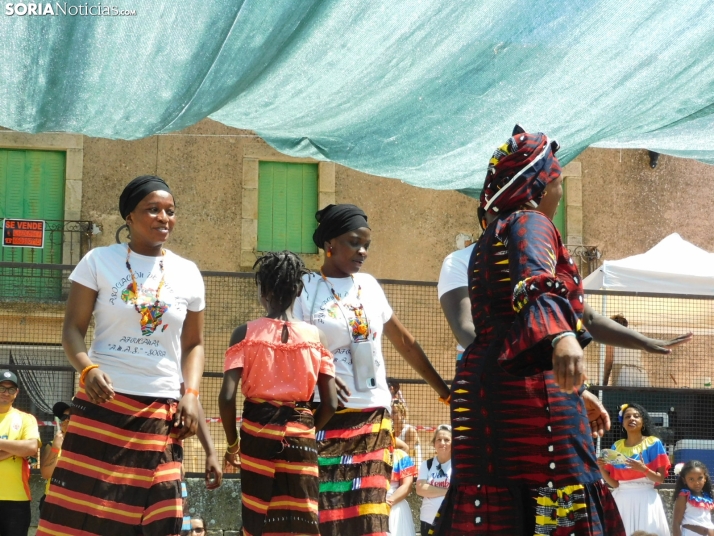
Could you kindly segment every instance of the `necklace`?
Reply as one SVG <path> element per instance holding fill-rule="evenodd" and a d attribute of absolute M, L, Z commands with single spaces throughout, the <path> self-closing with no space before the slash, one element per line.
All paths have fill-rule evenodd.
<path fill-rule="evenodd" d="M 341 299 L 337 293 L 333 285 L 325 275 L 320 268 L 320 273 L 322 278 L 330 288 L 332 294 L 336 301 L 341 301 Z M 361 285 L 357 285 L 357 298 L 360 299 L 361 297 Z M 352 278 L 353 285 L 356 285 L 353 274 L 349 276 Z"/>
<path fill-rule="evenodd" d="M 144 315 L 138 303 L 138 287 L 135 275 L 132 269 L 129 261 L 131 252 L 131 248 L 127 246 L 126 266 L 131 275 L 133 296 L 130 298 L 136 311 L 140 314 Z M 161 252 L 161 258 L 159 262 L 160 271 L 162 276 L 156 291 L 154 304 L 144 306 L 151 309 L 155 312 L 162 308 L 160 301 L 160 293 L 165 281 L 164 264 L 164 259 L 166 250 L 162 249 Z"/>
<path fill-rule="evenodd" d="M 357 285 L 357 298 L 359 305 L 346 304 L 346 307 L 355 315 L 351 318 L 348 318 L 341 306 L 341 299 L 331 283 L 320 269 L 322 278 L 331 290 L 332 295 L 336 301 L 336 304 L 345 319 L 353 341 L 368 340 L 370 331 L 369 324 L 361 299 L 361 286 L 355 283 L 354 276 L 350 275 L 352 279 L 353 285 Z"/>

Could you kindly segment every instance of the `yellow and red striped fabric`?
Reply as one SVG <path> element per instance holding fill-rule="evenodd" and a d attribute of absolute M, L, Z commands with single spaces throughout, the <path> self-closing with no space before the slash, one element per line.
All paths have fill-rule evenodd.
<path fill-rule="evenodd" d="M 243 526 L 244 534 L 250 536 L 259 534 L 265 536 L 287 534 L 318 535 L 318 480 L 317 449 L 313 416 L 307 407 L 298 407 L 293 403 L 284 403 L 255 399 L 247 399 L 244 404 L 243 415 L 240 433 L 240 446 Z"/>
<path fill-rule="evenodd" d="M 366 409 L 340 409 L 330 420 L 323 430 L 317 433 L 318 459 L 320 475 L 319 516 L 321 536 L 386 536 L 389 531 L 389 507 L 385 501 L 390 484 L 393 446 L 391 417 L 387 408 L 370 408 Z"/>
<path fill-rule="evenodd" d="M 81 388 L 73 400 L 72 415 L 59 460 L 53 474 L 42 512 L 37 534 L 41 536 L 122 536 L 126 534 L 140 533 L 146 536 L 179 535 L 182 523 L 181 476 L 182 446 L 172 433 L 172 418 L 176 409 L 177 401 L 116 394 L 112 401 L 99 405 L 91 403 Z"/>

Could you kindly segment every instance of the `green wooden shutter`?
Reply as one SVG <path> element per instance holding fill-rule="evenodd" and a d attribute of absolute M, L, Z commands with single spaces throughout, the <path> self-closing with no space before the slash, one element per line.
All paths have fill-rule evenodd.
<path fill-rule="evenodd" d="M 314 164 L 298 164 L 274 162 L 259 162 L 258 208 L 258 251 L 274 251 L 287 249 L 299 253 L 316 253 L 317 249 L 311 238 L 317 224 L 314 218 L 318 201 L 318 166 Z"/>
<path fill-rule="evenodd" d="M 258 240 L 257 247 L 258 251 L 268 251 L 272 250 L 273 238 L 273 163 L 267 162 L 259 162 L 258 208 Z"/>
<path fill-rule="evenodd" d="M 287 173 L 287 178 L 288 192 L 286 206 L 286 220 L 285 224 L 286 232 L 286 249 L 296 252 L 302 252 L 302 221 L 303 213 L 302 209 L 303 197 L 303 179 L 302 175 L 303 167 L 301 164 L 296 166 L 291 166 L 286 169 Z"/>
<path fill-rule="evenodd" d="M 39 219 L 64 221 L 65 181 L 66 170 L 65 172 L 66 152 L 40 152 L 32 152 L 40 161 L 41 183 L 42 193 L 39 210 L 40 215 Z M 45 246 L 42 251 L 43 255 L 42 262 L 59 264 L 63 263 L 63 232 L 57 232 L 45 231 Z M 58 224 L 54 223 L 56 229 Z"/>
<path fill-rule="evenodd" d="M 38 219 L 47 220 L 64 220 L 64 201 L 66 153 L 49 151 L 0 150 L 0 218 Z M 16 269 L 2 270 L 2 283 L 0 283 L 0 296 L 46 299 L 59 299 L 61 290 L 61 279 L 49 277 L 55 272 L 40 273 L 36 270 Z M 4 261 L 34 263 L 61 263 L 63 232 L 46 230 L 43 249 L 1 247 L 0 259 Z M 61 223 L 55 221 L 52 226 L 61 228 Z"/>
<path fill-rule="evenodd" d="M 300 235 L 300 251 L 304 253 L 317 253 L 317 248 L 312 239 L 313 234 L 317 226 L 315 215 L 318 209 L 318 198 L 319 194 L 318 189 L 319 181 L 317 165 L 303 167 L 302 184 L 301 226 Z"/>
<path fill-rule="evenodd" d="M 287 248 L 287 225 L 288 221 L 287 216 L 288 191 L 287 168 L 285 164 L 275 163 L 272 165 L 273 171 L 273 212 L 272 231 L 273 237 L 271 250 L 283 250 Z"/>

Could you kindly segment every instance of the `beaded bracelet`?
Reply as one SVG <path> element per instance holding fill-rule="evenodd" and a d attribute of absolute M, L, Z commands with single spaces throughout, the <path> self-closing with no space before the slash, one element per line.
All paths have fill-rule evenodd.
<path fill-rule="evenodd" d="M 556 344 L 563 338 L 571 336 L 576 337 L 575 333 L 571 331 L 567 331 L 559 334 L 554 337 L 551 342 L 552 347 L 555 348 Z"/>
<path fill-rule="evenodd" d="M 238 435 L 237 438 L 232 444 L 227 445 L 227 449 L 229 449 L 234 447 L 239 444 L 240 438 Z"/>
<path fill-rule="evenodd" d="M 99 368 L 99 365 L 95 364 L 92 364 L 84 368 L 81 373 L 79 382 L 81 386 L 85 384 L 87 373 L 95 368 Z"/>
<path fill-rule="evenodd" d="M 199 391 L 191 388 L 187 388 L 186 390 L 185 388 L 185 394 L 192 394 L 197 397 L 199 397 Z"/>

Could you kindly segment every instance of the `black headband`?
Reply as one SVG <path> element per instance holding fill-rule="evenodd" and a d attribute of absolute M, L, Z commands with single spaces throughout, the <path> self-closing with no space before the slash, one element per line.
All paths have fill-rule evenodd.
<path fill-rule="evenodd" d="M 313 240 L 319 249 L 324 249 L 324 243 L 333 238 L 350 231 L 364 227 L 369 228 L 366 214 L 359 207 L 349 204 L 331 204 L 316 213 L 315 217 L 318 222 L 318 226 L 313 235 Z"/>
<path fill-rule="evenodd" d="M 133 211 L 141 200 L 149 194 L 155 191 L 165 191 L 174 196 L 166 182 L 159 177 L 150 175 L 144 175 L 133 179 L 124 189 L 120 197 L 119 204 L 119 211 L 124 220 Z"/>

